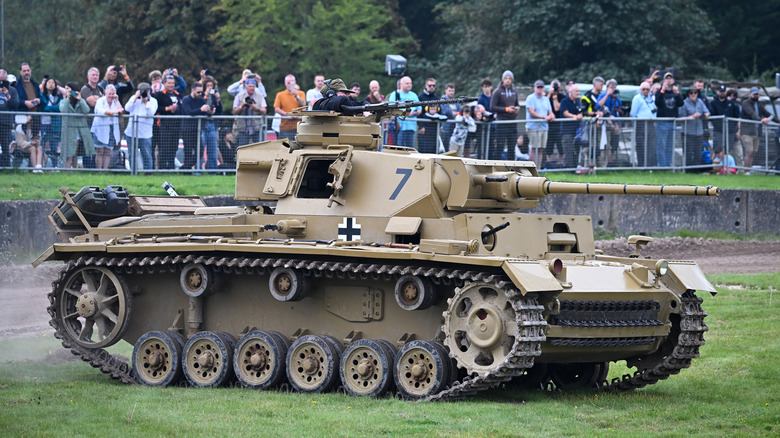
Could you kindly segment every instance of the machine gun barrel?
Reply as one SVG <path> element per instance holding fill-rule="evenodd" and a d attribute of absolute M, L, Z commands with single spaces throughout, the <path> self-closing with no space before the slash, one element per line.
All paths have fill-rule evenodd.
<path fill-rule="evenodd" d="M 471 102 L 478 100 L 476 97 L 457 97 L 459 98 L 447 99 L 442 99 L 422 102 L 409 100 L 398 102 L 384 102 L 376 104 L 367 104 L 367 105 L 343 107 L 346 110 L 357 113 L 362 112 L 367 112 L 381 114 L 388 114 L 394 111 L 406 110 L 412 108 L 424 105 L 439 105 L 455 103 L 459 103 L 461 104 Z"/>

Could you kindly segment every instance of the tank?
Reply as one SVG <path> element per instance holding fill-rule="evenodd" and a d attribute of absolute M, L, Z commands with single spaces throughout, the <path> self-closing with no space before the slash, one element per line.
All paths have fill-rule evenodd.
<path fill-rule="evenodd" d="M 420 400 L 459 399 L 503 383 L 508 392 L 528 388 L 593 388 L 622 391 L 654 384 L 690 366 L 699 353 L 707 328 L 699 294 L 716 292 L 694 261 L 646 258 L 640 252 L 653 238 L 632 235 L 633 256 L 617 258 L 595 249 L 591 217 L 529 213 L 544 196 L 564 193 L 717 196 L 718 188 L 553 182 L 538 175 L 533 162 L 493 161 L 424 154 L 399 146 L 381 146 L 380 118 L 402 114 L 409 104 L 365 106 L 362 117 L 303 111 L 296 139 L 264 142 L 238 147 L 235 198 L 255 205 L 207 208 L 199 197 L 127 195 L 126 209 L 111 209 L 99 223 L 84 215 L 68 190 L 48 220 L 61 239 L 33 263 L 55 260 L 66 262 L 49 295 L 51 323 L 64 346 L 121 382 L 163 386 L 185 383 L 199 388 L 238 383 L 248 388 L 267 389 L 287 385 L 300 392 L 322 392 L 342 387 L 350 395 L 379 397 L 389 392 Z M 134 346 L 130 364 L 104 350 L 122 339 Z M 609 364 L 621 360 L 635 372 L 607 381 Z"/>

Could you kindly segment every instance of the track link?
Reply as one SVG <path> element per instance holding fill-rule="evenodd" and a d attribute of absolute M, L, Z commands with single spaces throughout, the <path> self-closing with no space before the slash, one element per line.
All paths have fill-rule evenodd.
<path fill-rule="evenodd" d="M 55 330 L 55 337 L 61 340 L 63 346 L 86 362 L 123 383 L 137 383 L 131 366 L 118 357 L 101 348 L 91 350 L 72 341 L 59 323 L 57 317 L 56 297 L 62 283 L 72 270 L 86 266 L 105 266 L 121 273 L 152 274 L 159 272 L 175 272 L 187 263 L 201 263 L 221 272 L 235 274 L 265 274 L 277 267 L 300 269 L 315 277 L 362 278 L 370 277 L 388 279 L 402 275 L 416 275 L 428 278 L 436 284 L 461 286 L 466 282 L 484 282 L 505 290 L 515 312 L 519 331 L 511 350 L 505 359 L 485 374 L 468 376 L 436 394 L 430 395 L 422 400 L 433 401 L 459 399 L 496 386 L 522 374 L 533 366 L 534 357 L 541 355 L 541 343 L 545 341 L 544 329 L 547 324 L 543 315 L 544 308 L 530 295 L 524 297 L 516 291 L 510 280 L 502 274 L 469 270 L 435 268 L 424 266 L 351 263 L 279 258 L 221 257 L 193 255 L 166 256 L 140 257 L 83 257 L 68 262 L 52 285 L 52 292 L 48 295 L 50 303 L 48 311 L 52 318 L 49 323 Z M 683 297 L 680 324 L 682 333 L 672 341 L 673 351 L 658 365 L 612 381 L 600 383 L 603 389 L 618 391 L 640 388 L 666 378 L 689 366 L 692 358 L 698 357 L 698 347 L 704 344 L 703 333 L 707 328 L 703 321 L 706 314 L 699 306 L 702 300 L 687 292 Z"/>

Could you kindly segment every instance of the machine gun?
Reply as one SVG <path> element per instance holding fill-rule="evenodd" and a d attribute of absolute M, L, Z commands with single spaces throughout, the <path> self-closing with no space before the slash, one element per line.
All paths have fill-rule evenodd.
<path fill-rule="evenodd" d="M 446 104 L 457 103 L 462 104 L 479 100 L 475 97 L 457 97 L 459 98 L 432 100 L 434 101 L 417 102 L 409 100 L 398 102 L 384 102 L 376 104 L 370 104 L 359 106 L 355 106 L 343 107 L 344 109 L 357 114 L 361 112 L 366 113 L 372 113 L 376 114 L 376 121 L 379 122 L 382 118 L 394 115 L 398 115 L 403 116 L 408 115 L 412 108 L 420 106 L 441 105 Z"/>

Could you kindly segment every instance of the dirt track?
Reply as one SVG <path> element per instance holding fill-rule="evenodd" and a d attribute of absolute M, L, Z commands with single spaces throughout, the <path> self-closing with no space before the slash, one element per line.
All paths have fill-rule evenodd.
<path fill-rule="evenodd" d="M 770 273 L 780 271 L 780 241 L 762 242 L 727 241 L 707 239 L 681 238 L 675 237 L 654 240 L 642 251 L 642 255 L 660 258 L 697 261 L 705 273 Z M 36 268 L 26 266 L 0 266 L 0 297 L 5 305 L 0 306 L 0 339 L 52 332 L 48 322 L 50 318 L 47 312 L 48 301 L 47 295 L 50 291 L 52 280 L 56 277 L 61 265 L 47 265 Z M 624 238 L 611 241 L 599 241 L 595 246 L 608 254 L 622 256 L 629 256 L 633 250 Z"/>

